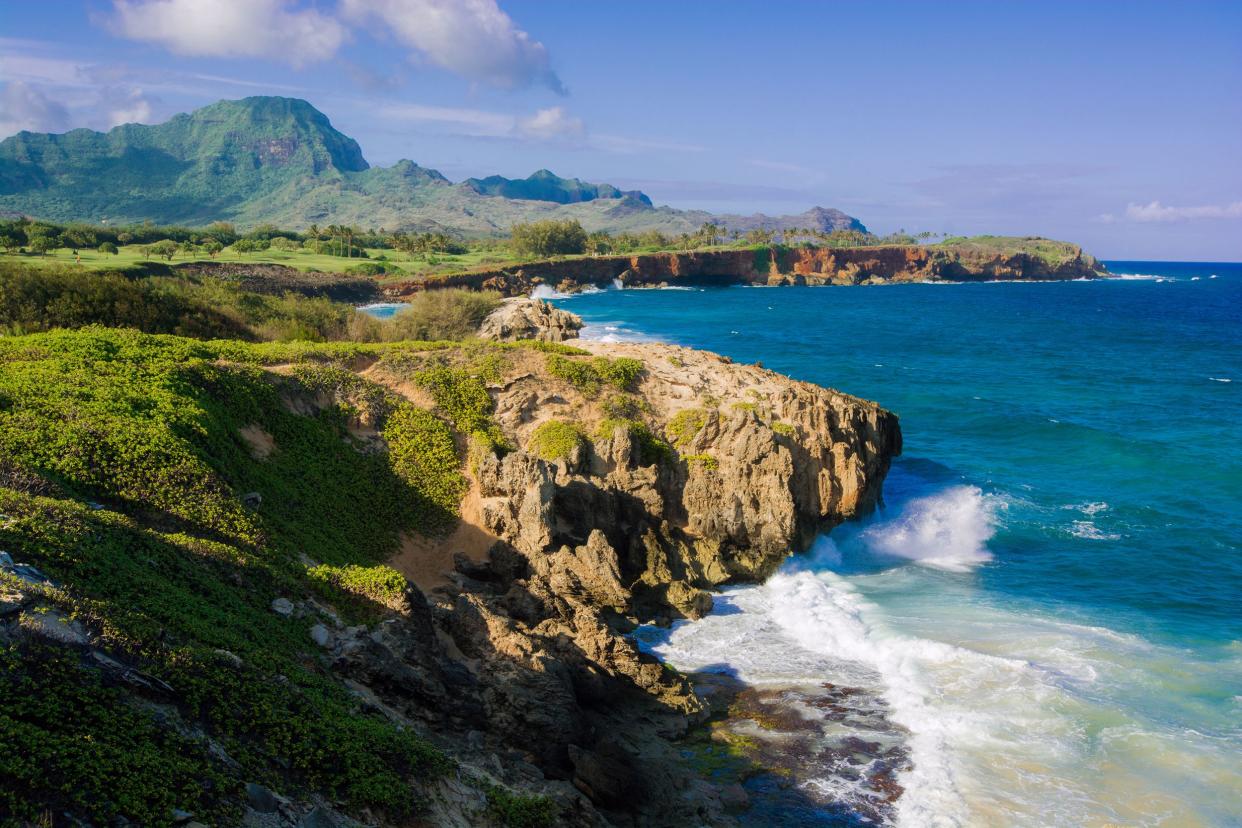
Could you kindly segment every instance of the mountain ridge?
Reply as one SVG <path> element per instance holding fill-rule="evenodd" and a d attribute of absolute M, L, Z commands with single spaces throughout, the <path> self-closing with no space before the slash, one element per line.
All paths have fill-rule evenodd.
<path fill-rule="evenodd" d="M 417 231 L 450 229 L 469 236 L 505 233 L 512 224 L 542 219 L 578 219 L 589 231 L 689 233 L 708 221 L 736 230 L 811 226 L 822 230 L 863 228 L 859 221 L 839 211 L 817 208 L 795 217 L 725 216 L 655 205 L 645 193 L 558 176 L 545 168 L 522 180 L 493 176 L 454 183 L 439 172 L 404 159 L 388 167 L 370 166 L 356 140 L 335 129 L 326 115 L 305 100 L 269 95 L 217 102 L 156 125 L 124 124 L 103 133 L 81 128 L 57 134 L 24 131 L 0 141 L 0 210 L 60 221 L 181 223 L 196 226 L 224 219 L 245 226 L 269 222 L 298 229 L 314 223 L 343 223 Z M 795 223 L 814 213 L 816 224 Z"/>

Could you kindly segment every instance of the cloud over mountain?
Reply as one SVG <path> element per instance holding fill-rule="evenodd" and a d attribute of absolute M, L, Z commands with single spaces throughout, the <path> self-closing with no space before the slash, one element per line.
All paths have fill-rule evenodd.
<path fill-rule="evenodd" d="M 341 0 L 335 9 L 327 11 L 301 5 L 293 0 L 114 0 L 113 30 L 127 39 L 157 44 L 180 56 L 270 58 L 299 67 L 335 57 L 357 26 L 373 27 L 409 49 L 412 62 L 437 66 L 471 81 L 507 90 L 542 85 L 563 96 L 566 88 L 551 67 L 547 48 L 516 25 L 494 0 Z"/>
<path fill-rule="evenodd" d="M 114 0 L 115 12 L 114 24 L 118 33 L 130 39 L 158 44 L 177 54 L 192 56 L 237 57 L 274 57 L 296 66 L 333 57 L 347 36 L 347 29 L 335 18 L 313 9 L 297 9 L 285 0 Z"/>
<path fill-rule="evenodd" d="M 380 23 L 402 43 L 414 49 L 415 56 L 471 80 L 509 89 L 543 84 L 561 95 L 566 91 L 560 79 L 550 67 L 548 52 L 544 45 L 519 28 L 494 0 L 342 0 L 342 16 L 351 21 Z"/>

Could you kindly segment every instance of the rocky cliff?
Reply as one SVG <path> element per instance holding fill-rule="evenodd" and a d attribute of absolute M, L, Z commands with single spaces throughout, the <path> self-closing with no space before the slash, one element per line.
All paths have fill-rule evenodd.
<path fill-rule="evenodd" d="M 821 532 L 874 506 L 901 437 L 896 417 L 875 404 L 704 352 L 663 345 L 529 342 L 255 345 L 94 329 L 0 340 L 7 368 L 0 387 L 0 711 L 0 755 L 32 758 L 0 764 L 0 813 L 54 825 L 474 826 L 731 825 L 746 796 L 715 784 L 685 759 L 685 735 L 714 710 L 681 674 L 640 651 L 630 634 L 637 625 L 703 615 L 720 585 L 762 579 Z M 572 332 L 573 321 L 523 299 L 507 306 L 533 340 Z"/>
<path fill-rule="evenodd" d="M 1076 246 L 1061 243 L 1055 256 L 1010 249 L 995 250 L 930 246 L 835 248 L 789 248 L 778 246 L 749 249 L 595 257 L 534 262 L 510 269 L 454 274 L 429 280 L 396 282 L 384 286 L 384 294 L 398 298 L 429 287 L 465 287 L 497 290 L 507 295 L 525 294 L 541 283 L 563 290 L 576 290 L 589 285 L 604 286 L 617 282 L 627 286 L 655 286 L 680 282 L 769 285 L 847 285 L 937 281 L 1050 280 L 1094 278 L 1105 272 L 1101 264 Z"/>
<path fill-rule="evenodd" d="M 501 756 L 517 754 L 534 779 L 567 779 L 580 799 L 561 789 L 562 811 L 589 825 L 596 818 L 623 825 L 731 824 L 726 795 L 683 764 L 673 742 L 712 711 L 681 677 L 643 655 L 626 635 L 637 624 L 700 616 L 712 608 L 712 590 L 724 584 L 764 579 L 789 555 L 807 547 L 816 533 L 864 512 L 876 503 L 891 459 L 902 448 L 897 419 L 874 404 L 707 353 L 672 346 L 584 343 L 582 353 L 511 352 L 486 385 L 494 406 L 492 421 L 512 450 L 482 453 L 471 472 L 462 521 L 436 554 L 408 550 L 393 563 L 425 588 L 445 650 L 467 666 L 477 705 L 474 737 Z M 427 360 L 382 360 L 363 372 L 368 381 L 409 392 Z M 452 370 L 469 370 L 470 363 L 451 356 Z M 460 695 L 461 690 L 446 687 L 436 697 Z"/>

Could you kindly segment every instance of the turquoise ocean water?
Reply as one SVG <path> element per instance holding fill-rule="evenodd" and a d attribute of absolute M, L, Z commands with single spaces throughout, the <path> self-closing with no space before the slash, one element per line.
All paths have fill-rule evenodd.
<path fill-rule="evenodd" d="M 884 700 L 908 747 L 910 762 L 898 779 L 906 791 L 885 820 L 899 825 L 1242 826 L 1242 316 L 1242 264 L 1109 262 L 1118 278 L 1102 281 L 777 289 L 730 287 L 606 291 L 552 299 L 586 319 L 588 337 L 659 340 L 706 349 L 880 402 L 901 415 L 906 448 L 886 483 L 884 508 L 862 523 L 840 527 L 764 585 L 728 589 L 709 618 L 645 633 L 644 644 L 684 670 L 723 666 L 755 685 L 775 687 L 832 681 L 865 687 Z M 817 797 L 847 804 L 869 794 L 829 768 L 798 781 Z"/>

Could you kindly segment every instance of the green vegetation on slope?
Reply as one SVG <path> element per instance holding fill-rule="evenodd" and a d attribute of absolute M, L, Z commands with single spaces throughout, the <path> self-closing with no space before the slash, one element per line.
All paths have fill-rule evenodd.
<path fill-rule="evenodd" d="M 557 353 L 548 354 L 546 365 L 552 375 L 569 383 L 588 396 L 596 396 L 606 384 L 620 391 L 630 390 L 645 368 L 639 360 L 624 357 L 615 359 L 604 357 L 596 357 L 589 359 L 579 359 Z"/>
<path fill-rule="evenodd" d="M 1022 237 L 1006 236 L 980 235 L 971 237 L 947 237 L 932 248 L 965 255 L 1008 256 L 1024 253 L 1042 260 L 1048 264 L 1054 266 L 1073 259 L 1083 253 L 1079 245 L 1033 236 Z"/>
<path fill-rule="evenodd" d="M 379 320 L 344 303 L 287 291 L 278 295 L 251 292 L 226 279 L 188 274 L 183 276 L 136 276 L 119 272 L 87 271 L 67 266 L 37 268 L 0 261 L 0 333 L 20 334 L 97 324 L 194 337 L 287 341 L 339 341 L 462 340 L 473 336 L 486 316 L 499 305 L 499 296 L 493 292 L 452 289 L 417 294 L 391 320 Z"/>
<path fill-rule="evenodd" d="M 292 375 L 274 374 L 258 366 L 308 355 L 346 358 L 360 351 L 350 346 L 244 345 L 92 328 L 0 339 L 0 546 L 45 573 L 52 583 L 36 585 L 7 576 L 10 587 L 86 627 L 112 659 L 136 668 L 187 727 L 173 727 L 158 707 L 136 707 L 73 650 L 0 639 L 0 812 L 33 821 L 51 807 L 103 825 L 117 815 L 144 825 L 169 825 L 174 806 L 213 824 L 228 823 L 242 783 L 255 781 L 284 790 L 307 789 L 397 817 L 416 808 L 413 784 L 448 767 L 442 755 L 415 735 L 367 712 L 320 665 L 307 631 L 315 618 L 273 613 L 273 598 L 297 600 L 330 584 L 362 601 L 387 603 L 397 586 L 389 573 L 375 567 L 394 551 L 401 531 L 438 531 L 451 524 L 462 484 L 451 429 L 431 415 L 362 381 L 344 384 L 331 368 L 311 363 Z M 360 416 L 374 419 L 397 450 L 378 454 L 357 449 L 348 425 Z M 248 431 L 270 436 L 272 450 L 262 459 L 243 435 Z"/>
<path fill-rule="evenodd" d="M 544 460 L 552 462 L 569 458 L 578 447 L 585 444 L 587 440 L 585 433 L 578 424 L 556 420 L 550 420 L 541 424 L 532 432 L 527 445 L 527 450 Z"/>

